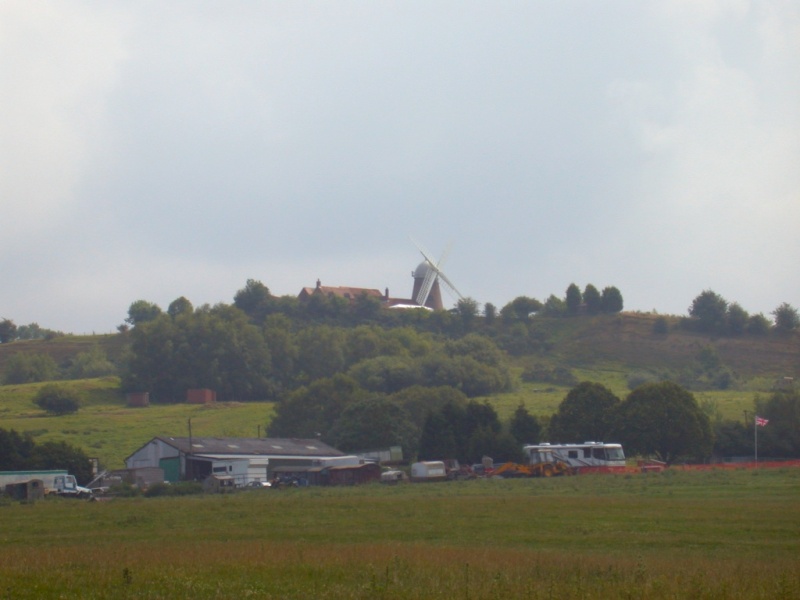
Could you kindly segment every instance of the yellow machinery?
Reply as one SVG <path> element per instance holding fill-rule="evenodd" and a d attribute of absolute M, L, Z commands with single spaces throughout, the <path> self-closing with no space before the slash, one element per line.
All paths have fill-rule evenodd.
<path fill-rule="evenodd" d="M 553 457 L 552 452 L 546 450 L 542 450 L 531 454 L 529 464 L 510 463 L 504 463 L 492 472 L 492 476 L 511 477 L 548 477 L 574 474 L 573 468 L 565 462 Z"/>

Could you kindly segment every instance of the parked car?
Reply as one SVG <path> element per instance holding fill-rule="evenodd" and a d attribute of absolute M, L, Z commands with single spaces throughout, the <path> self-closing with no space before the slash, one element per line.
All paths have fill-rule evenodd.
<path fill-rule="evenodd" d="M 263 488 L 267 488 L 271 487 L 271 483 L 267 481 L 252 481 L 247 484 L 246 487 L 250 488 L 254 488 L 258 489 Z"/>

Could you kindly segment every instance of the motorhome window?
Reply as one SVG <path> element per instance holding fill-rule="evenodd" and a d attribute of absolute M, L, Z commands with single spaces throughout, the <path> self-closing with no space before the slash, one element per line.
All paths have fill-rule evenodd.
<path fill-rule="evenodd" d="M 568 457 L 577 459 L 578 457 L 578 451 L 576 450 L 569 450 L 568 453 Z"/>
<path fill-rule="evenodd" d="M 600 448 L 595 448 L 593 451 L 593 457 L 596 459 L 605 460 L 606 458 L 604 449 Z"/>
<path fill-rule="evenodd" d="M 606 449 L 609 460 L 625 460 L 625 457 L 622 448 L 608 448 Z"/>
<path fill-rule="evenodd" d="M 591 449 L 589 448 L 585 448 L 583 449 L 584 453 L 584 458 L 591 458 Z"/>

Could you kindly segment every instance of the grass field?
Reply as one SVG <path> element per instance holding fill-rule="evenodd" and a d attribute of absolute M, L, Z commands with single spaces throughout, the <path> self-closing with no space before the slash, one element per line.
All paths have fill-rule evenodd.
<path fill-rule="evenodd" d="M 698 472 L 668 471 L 662 474 L 583 476 L 542 480 L 481 480 L 449 483 L 253 491 L 221 496 L 115 499 L 107 502 L 43 501 L 30 505 L 5 502 L 0 507 L 0 595 L 11 598 L 365 598 L 423 598 L 472 599 L 487 598 L 800 598 L 800 469 L 776 469 Z"/>
<path fill-rule="evenodd" d="M 100 379 L 61 382 L 65 385 L 76 388 L 82 399 L 82 406 L 76 414 L 61 416 L 50 416 L 33 404 L 32 399 L 42 384 L 32 384 L 0 386 L 0 427 L 34 434 L 37 441 L 64 441 L 83 449 L 89 457 L 97 457 L 104 468 L 115 469 L 124 468 L 124 459 L 155 436 L 188 436 L 188 422 L 191 418 L 193 436 L 258 437 L 259 433 L 263 436 L 266 426 L 272 418 L 273 403 L 219 403 L 212 405 L 153 405 L 143 408 L 126 407 L 126 400 L 119 392 L 119 382 L 116 377 Z"/>

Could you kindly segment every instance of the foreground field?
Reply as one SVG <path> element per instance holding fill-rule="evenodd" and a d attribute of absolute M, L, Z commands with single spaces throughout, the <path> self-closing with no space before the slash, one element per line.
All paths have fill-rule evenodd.
<path fill-rule="evenodd" d="M 243 492 L 236 495 L 146 499 L 118 499 L 106 502 L 44 501 L 33 505 L 7 504 L 0 506 L 0 580 L 5 596 L 17 598 L 79 597 L 86 598 L 433 598 L 800 598 L 800 468 L 753 471 L 667 472 L 658 475 L 584 476 L 546 480 L 483 480 L 437 484 Z"/>

